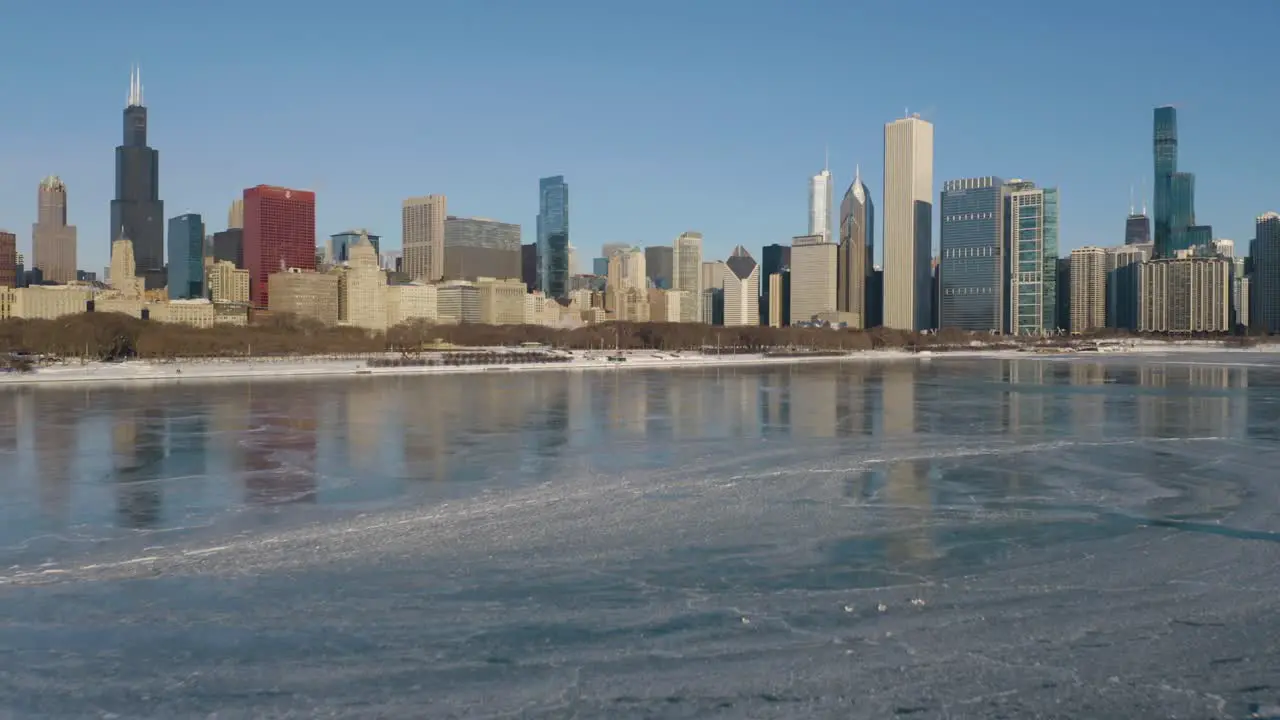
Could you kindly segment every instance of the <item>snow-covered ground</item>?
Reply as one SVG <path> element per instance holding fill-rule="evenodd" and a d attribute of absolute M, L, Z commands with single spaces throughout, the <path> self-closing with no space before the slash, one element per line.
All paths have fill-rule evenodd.
<path fill-rule="evenodd" d="M 1047 357 L 1028 350 L 993 350 L 978 347 L 966 350 L 909 352 L 904 350 L 884 350 L 855 352 L 844 356 L 772 357 L 761 354 L 720 355 L 685 352 L 627 351 L 623 362 L 608 360 L 612 352 L 574 351 L 568 362 L 497 365 L 369 367 L 367 359 L 324 357 L 276 359 L 213 360 L 199 359 L 168 361 L 130 361 L 114 363 L 70 361 L 40 368 L 30 373 L 0 373 L 0 386 L 10 385 L 230 379 L 289 378 L 330 376 L 377 375 L 427 375 L 564 370 L 608 370 L 743 366 L 813 362 L 845 362 L 967 357 L 993 357 L 1014 358 Z M 1214 341 L 1169 342 L 1149 340 L 1124 340 L 1100 347 L 1100 352 L 1110 355 L 1135 353 L 1242 352 L 1280 353 L 1280 345 L 1269 345 L 1248 349 L 1229 349 Z M 1099 355 L 1093 351 L 1053 353 L 1050 357 Z"/>

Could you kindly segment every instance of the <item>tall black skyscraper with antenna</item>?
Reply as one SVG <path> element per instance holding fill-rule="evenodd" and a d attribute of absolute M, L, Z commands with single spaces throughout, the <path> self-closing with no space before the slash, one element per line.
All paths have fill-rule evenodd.
<path fill-rule="evenodd" d="M 158 152 L 147 145 L 147 110 L 143 102 L 143 91 L 139 68 L 131 70 L 129 94 L 123 116 L 123 143 L 116 148 L 115 198 L 111 203 L 111 226 L 110 237 L 113 242 L 123 237 L 132 240 L 136 266 L 136 275 L 145 279 L 147 289 L 165 288 L 163 203 L 159 198 Z"/>

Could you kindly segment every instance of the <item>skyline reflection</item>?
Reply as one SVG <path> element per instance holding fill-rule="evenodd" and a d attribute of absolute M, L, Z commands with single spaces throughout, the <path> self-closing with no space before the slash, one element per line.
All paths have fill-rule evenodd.
<path fill-rule="evenodd" d="M 583 473 L 604 474 L 692 467 L 710 457 L 749 451 L 765 440 L 773 453 L 793 453 L 797 466 L 861 455 L 906 455 L 841 479 L 845 496 L 887 502 L 902 515 L 902 529 L 887 540 L 886 552 L 901 559 L 925 559 L 934 552 L 927 519 L 949 484 L 948 459 L 925 457 L 947 442 L 1088 440 L 1275 437 L 1280 403 L 1250 401 L 1250 394 L 1280 389 L 1280 368 L 1108 358 L 1065 360 L 1036 358 L 804 364 L 660 371 L 553 372 L 204 385 L 18 389 L 0 392 L 0 456 L 7 461 L 5 518 L 0 545 L 15 544 L 40 529 L 156 529 L 249 507 L 297 503 L 413 502 L 529 482 L 548 482 Z M 991 471 L 1002 493 L 1028 493 L 1049 469 L 1029 458 Z M 1165 472 L 1169 466 L 1151 456 L 1137 472 Z M 102 510 L 105 497 L 113 500 L 114 513 Z"/>

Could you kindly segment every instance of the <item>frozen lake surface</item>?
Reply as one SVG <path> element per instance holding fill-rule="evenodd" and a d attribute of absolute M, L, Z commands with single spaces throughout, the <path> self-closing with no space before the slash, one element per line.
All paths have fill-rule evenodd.
<path fill-rule="evenodd" d="M 102 387 L 0 388 L 0 718 L 481 718 L 1116 717 L 1248 718 L 1280 715 L 1280 367 L 1271 354 L 1147 353 L 1140 357 L 953 359 L 651 371 L 357 378 Z"/>

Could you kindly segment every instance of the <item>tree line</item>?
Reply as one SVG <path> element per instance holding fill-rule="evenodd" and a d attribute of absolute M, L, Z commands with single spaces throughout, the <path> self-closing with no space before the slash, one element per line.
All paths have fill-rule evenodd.
<path fill-rule="evenodd" d="M 86 313 L 49 320 L 12 319 L 0 322 L 0 357 L 35 356 L 106 361 L 129 359 L 272 357 L 396 352 L 408 356 L 453 345 L 467 347 L 502 346 L 536 343 L 563 349 L 697 351 L 729 353 L 779 351 L 853 351 L 883 349 L 943 349 L 964 347 L 978 340 L 987 347 L 1021 347 L 1029 345 L 1064 345 L 1074 340 L 1068 337 L 1020 338 L 946 329 L 926 334 L 883 328 L 864 330 L 787 327 L 724 327 L 693 323 L 649 323 L 611 322 L 564 329 L 533 325 L 439 325 L 417 320 L 377 333 L 349 327 L 329 327 L 313 320 L 278 314 L 246 326 L 217 325 L 207 328 L 147 321 L 116 313 Z M 1230 338 L 1235 344 L 1251 344 L 1255 338 Z M 1096 337 L 1124 337 L 1124 333 L 1108 331 Z"/>

